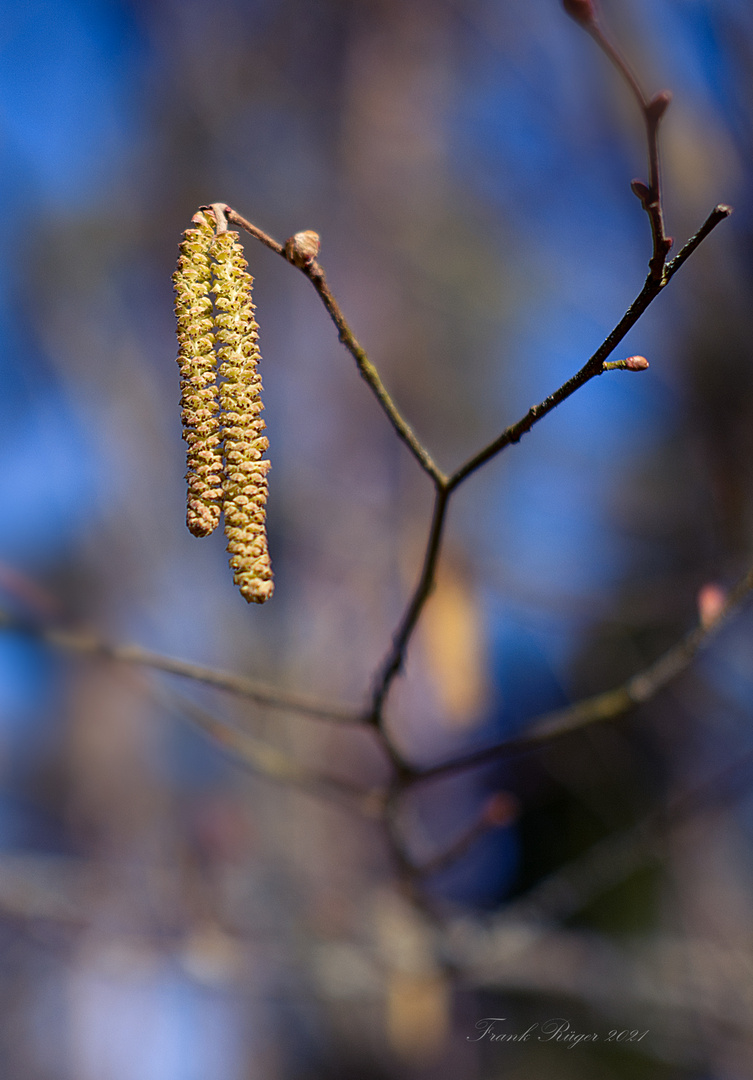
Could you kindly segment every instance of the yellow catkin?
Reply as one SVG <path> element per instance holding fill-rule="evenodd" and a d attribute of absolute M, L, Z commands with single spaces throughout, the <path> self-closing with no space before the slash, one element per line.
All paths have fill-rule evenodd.
<path fill-rule="evenodd" d="M 178 363 L 180 370 L 183 437 L 187 444 L 187 526 L 195 536 L 208 536 L 216 527 L 220 519 L 222 496 L 222 461 L 218 415 L 216 360 L 214 351 L 213 308 L 210 294 L 211 278 L 209 251 L 214 235 L 213 223 L 200 211 L 192 219 L 194 226 L 184 233 L 176 270 L 173 276 L 178 343 Z"/>
<path fill-rule="evenodd" d="M 256 368 L 259 360 L 258 333 L 251 296 L 252 281 L 236 232 L 223 232 L 215 237 L 210 252 L 213 262 L 216 338 L 220 380 L 219 396 L 223 431 L 223 508 L 230 565 L 241 593 L 248 602 L 263 603 L 272 596 L 274 586 L 266 534 L 267 473 L 271 464 L 261 458 L 268 445 L 262 417 L 261 380 Z"/>

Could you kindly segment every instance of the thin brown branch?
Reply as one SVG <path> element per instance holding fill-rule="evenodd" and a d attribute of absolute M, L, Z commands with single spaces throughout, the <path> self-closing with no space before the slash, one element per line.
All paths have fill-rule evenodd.
<path fill-rule="evenodd" d="M 618 345 L 664 288 L 670 279 L 715 227 L 732 212 L 731 207 L 720 204 L 711 213 L 697 233 L 686 243 L 675 259 L 666 265 L 664 277 L 659 281 L 649 275 L 641 291 L 615 327 L 600 346 L 579 371 L 539 404 L 532 406 L 524 416 L 506 429 L 495 439 L 454 472 L 447 481 L 447 488 L 451 492 L 470 475 L 512 443 L 516 443 L 540 420 L 593 378 L 611 369 L 605 362 Z"/>
<path fill-rule="evenodd" d="M 468 476 L 507 445 L 518 441 L 524 432 L 587 381 L 604 370 L 604 361 L 662 288 L 717 224 L 732 212 L 728 206 L 718 205 L 701 228 L 666 267 L 664 284 L 647 280 L 641 293 L 615 329 L 584 367 L 557 391 L 481 451 L 447 480 L 438 470 L 427 469 L 435 479 L 436 492 L 435 510 L 420 577 L 374 689 L 369 720 L 379 723 L 384 702 L 392 682 L 402 666 L 407 645 L 433 586 L 448 502 L 451 492 Z M 358 722 L 363 719 L 356 709 L 325 703 L 304 695 L 282 691 L 257 680 L 151 652 L 138 646 L 110 644 L 94 636 L 32 623 L 0 610 L 0 628 L 28 635 L 64 651 L 99 656 L 118 662 L 148 667 L 218 688 L 268 707 L 287 710 L 326 720 L 348 723 Z M 227 207 L 228 220 L 241 226 L 285 258 L 282 246 Z M 385 745 L 396 767 L 401 768 L 400 759 L 385 737 Z M 605 695 L 607 709 L 613 697 Z"/>
<path fill-rule="evenodd" d="M 523 751 L 593 723 L 614 720 L 652 699 L 686 670 L 698 654 L 718 633 L 721 628 L 745 603 L 753 590 L 753 566 L 734 586 L 716 617 L 707 623 L 698 625 L 652 664 L 617 687 L 564 708 L 546 714 L 534 721 L 521 736 L 422 771 L 417 778 L 424 780 L 483 765 L 500 758 Z"/>
<path fill-rule="evenodd" d="M 228 222 L 236 225 L 243 229 L 270 249 L 284 258 L 286 258 L 284 246 L 280 244 L 270 236 L 225 204 L 213 204 L 222 208 Z"/>
<path fill-rule="evenodd" d="M 517 442 L 540 420 L 593 378 L 604 373 L 604 362 L 639 319 L 664 286 L 648 277 L 641 291 L 613 330 L 580 370 L 544 400 L 530 408 L 524 416 L 504 430 L 499 436 L 471 458 L 451 475 L 448 481 L 448 489 L 453 490 L 469 476 L 509 445 Z"/>
<path fill-rule="evenodd" d="M 584 28 L 597 43 L 628 86 L 641 112 L 645 126 L 649 175 L 648 185 L 634 180 L 632 187 L 649 219 L 652 233 L 653 250 L 649 265 L 649 275 L 654 280 L 659 282 L 662 278 L 666 259 L 673 242 L 665 232 L 661 182 L 659 142 L 659 128 L 661 120 L 671 100 L 671 96 L 666 90 L 649 99 L 645 94 L 626 59 L 605 32 L 594 12 L 594 16 L 582 22 Z"/>
<path fill-rule="evenodd" d="M 439 484 L 445 480 L 444 475 L 435 463 L 429 453 L 400 414 L 383 384 L 377 370 L 353 334 L 326 282 L 324 272 L 315 261 L 311 266 L 304 270 L 323 302 L 338 330 L 340 340 L 350 352 L 355 360 L 361 375 L 370 387 L 399 437 L 408 447 L 421 466 Z"/>
<path fill-rule="evenodd" d="M 383 707 L 392 682 L 402 667 L 407 646 L 426 602 L 433 589 L 449 497 L 448 488 L 439 484 L 436 490 L 433 516 L 420 577 L 393 640 L 392 646 L 383 664 L 375 683 L 369 721 L 377 726 L 381 724 Z"/>
<path fill-rule="evenodd" d="M 664 282 L 667 283 L 694 252 L 700 244 L 716 227 L 722 221 L 733 213 L 733 208 L 726 204 L 718 204 L 711 212 L 701 227 L 685 244 L 675 257 L 665 266 Z"/>
<path fill-rule="evenodd" d="M 242 228 L 299 269 L 309 278 L 338 329 L 340 339 L 354 358 L 361 374 L 372 390 L 398 435 L 407 446 L 426 473 L 432 477 L 436 490 L 434 513 L 420 577 L 393 639 L 392 646 L 375 679 L 370 710 L 365 719 L 380 731 L 384 747 L 396 769 L 409 775 L 410 771 L 383 729 L 383 708 L 393 681 L 402 668 L 408 644 L 433 587 L 449 498 L 459 484 L 508 445 L 519 440 L 534 424 L 592 378 L 612 369 L 642 370 L 648 363 L 635 363 L 639 358 L 615 362 L 606 360 L 682 263 L 725 214 L 716 209 L 699 232 L 670 266 L 668 276 L 657 280 L 650 274 L 641 292 L 612 332 L 579 372 L 472 458 L 449 478 L 443 474 L 394 405 L 375 368 L 355 337 L 327 284 L 324 272 L 317 262 L 318 237 L 312 233 L 299 234 L 283 246 L 225 204 L 222 208 L 229 222 Z"/>
<path fill-rule="evenodd" d="M 352 355 L 361 375 L 369 386 L 398 436 L 405 444 L 423 469 L 439 485 L 445 481 L 444 475 L 397 408 L 385 387 L 377 370 L 356 338 L 326 282 L 325 272 L 314 257 L 305 261 L 292 256 L 290 247 L 280 244 L 228 206 L 223 207 L 228 221 L 239 226 L 299 269 L 311 282 L 336 326 L 340 340 Z"/>
<path fill-rule="evenodd" d="M 338 705 L 328 704 L 307 696 L 277 689 L 257 680 L 151 652 L 135 645 L 119 645 L 106 642 L 93 635 L 40 625 L 20 619 L 0 609 L 0 628 L 29 636 L 59 650 L 71 653 L 88 654 L 122 663 L 151 668 L 220 689 L 267 707 L 297 712 L 321 719 L 347 723 L 358 723 L 360 718 L 357 710 Z"/>
<path fill-rule="evenodd" d="M 541 718 L 532 727 L 526 736 L 533 741 L 541 741 L 600 720 L 613 719 L 650 700 L 686 670 L 701 649 L 716 636 L 721 628 L 748 598 L 753 588 L 753 567 L 737 583 L 729 594 L 723 607 L 715 619 L 706 625 L 700 624 L 646 669 L 632 677 L 622 686 Z"/>
<path fill-rule="evenodd" d="M 378 372 L 357 340 L 327 283 L 324 271 L 317 261 L 318 241 L 314 234 L 300 234 L 311 244 L 309 257 L 305 257 L 295 236 L 283 246 L 225 204 L 222 209 L 229 223 L 239 226 L 297 267 L 311 282 L 338 330 L 339 339 L 353 356 L 360 373 L 371 389 L 400 439 L 405 443 L 422 468 L 434 481 L 436 492 L 435 511 L 420 578 L 394 639 L 392 647 L 376 680 L 368 721 L 380 728 L 383 705 L 392 682 L 402 666 L 407 645 L 433 586 L 448 496 L 447 479 L 400 413 L 382 382 Z M 382 742 L 397 770 L 404 770 L 404 763 L 389 739 L 384 734 Z"/>

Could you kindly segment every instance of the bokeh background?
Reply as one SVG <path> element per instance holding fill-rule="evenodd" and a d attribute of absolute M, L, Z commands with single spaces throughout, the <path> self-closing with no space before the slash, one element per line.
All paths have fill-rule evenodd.
<path fill-rule="evenodd" d="M 359 706 L 417 576 L 431 511 L 431 487 L 383 418 L 306 280 L 250 239 L 272 464 L 268 527 L 278 589 L 271 604 L 250 610 L 233 587 L 220 535 L 198 542 L 187 533 L 170 279 L 181 233 L 199 204 L 223 200 L 280 240 L 303 228 L 318 230 L 329 284 L 405 415 L 443 467 L 451 470 L 581 366 L 641 288 L 651 247 L 648 225 L 628 182 L 646 174 L 640 117 L 604 57 L 551 0 L 5 0 L 0 38 L 0 173 L 5 213 L 0 262 L 0 606 L 18 618 L 124 642 Z M 0 1071 L 5 1080 L 283 1080 L 295 1078 L 747 1077 L 753 1056 L 753 701 L 753 619 L 743 612 L 682 680 L 632 717 L 413 791 L 400 824 L 417 859 L 434 858 L 471 822 L 491 792 L 504 793 L 507 821 L 422 884 L 441 926 L 404 900 L 381 828 L 310 793 L 287 790 L 245 770 L 191 724 L 197 706 L 315 769 L 368 786 L 385 780 L 385 764 L 367 734 L 243 703 L 175 679 L 46 647 L 32 636 L 5 632 L 0 639 Z M 729 587 L 751 559 L 753 440 L 752 330 L 753 12 L 746 0 L 602 0 L 606 21 L 651 92 L 670 87 L 676 97 L 662 129 L 667 228 L 682 242 L 720 200 L 736 213 L 709 238 L 617 353 L 647 355 L 648 373 L 614 373 L 594 381 L 456 493 L 438 584 L 389 707 L 391 732 L 409 758 L 424 765 L 520 732 L 535 715 L 615 684 L 647 665 L 696 621 L 699 592 Z M 474 1025 L 487 1016 L 510 1034 L 558 1017 L 598 1043 L 489 1042 Z M 607 1041 L 608 1031 L 647 1031 L 641 1041 Z"/>

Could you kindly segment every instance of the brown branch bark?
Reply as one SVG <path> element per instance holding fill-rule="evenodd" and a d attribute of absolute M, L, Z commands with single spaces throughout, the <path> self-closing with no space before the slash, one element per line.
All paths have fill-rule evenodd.
<path fill-rule="evenodd" d="M 729 206 L 719 204 L 710 214 L 696 234 L 690 238 L 674 260 L 667 264 L 663 278 L 659 281 L 649 275 L 641 291 L 605 340 L 577 373 L 541 402 L 531 407 L 524 416 L 504 430 L 500 435 L 450 475 L 447 485 L 450 492 L 479 468 L 512 443 L 516 443 L 540 420 L 593 378 L 609 370 L 604 363 L 687 259 L 718 224 L 733 212 Z"/>
<path fill-rule="evenodd" d="M 371 710 L 368 721 L 379 726 L 382 719 L 383 706 L 392 683 L 402 667 L 408 643 L 416 626 L 424 606 L 430 595 L 434 585 L 449 497 L 449 490 L 444 485 L 437 487 L 432 521 L 419 580 L 395 635 L 391 648 L 376 680 L 372 697 Z"/>
<path fill-rule="evenodd" d="M 225 205 L 224 211 L 229 223 L 239 226 L 299 269 L 311 282 L 338 330 L 339 339 L 352 355 L 361 375 L 369 386 L 398 436 L 405 444 L 423 469 L 437 483 L 443 482 L 445 478 L 431 456 L 402 416 L 385 387 L 377 370 L 356 338 L 335 298 L 328 287 L 324 271 L 315 258 L 302 262 L 289 255 L 290 248 L 280 244 L 231 208 Z"/>

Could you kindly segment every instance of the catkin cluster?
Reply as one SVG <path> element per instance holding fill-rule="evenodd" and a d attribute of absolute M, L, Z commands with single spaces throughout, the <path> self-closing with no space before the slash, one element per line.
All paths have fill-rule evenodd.
<path fill-rule="evenodd" d="M 211 216 L 199 211 L 192 220 L 195 227 L 185 232 L 174 280 L 180 369 L 183 436 L 187 443 L 187 526 L 195 536 L 210 535 L 224 513 L 227 547 L 236 584 L 247 601 L 261 604 L 271 597 L 274 587 L 266 533 L 267 473 L 271 464 L 261 458 L 269 443 L 263 433 L 261 380 L 256 368 L 259 360 L 258 333 L 251 296 L 252 283 L 237 232 L 215 232 Z"/>

